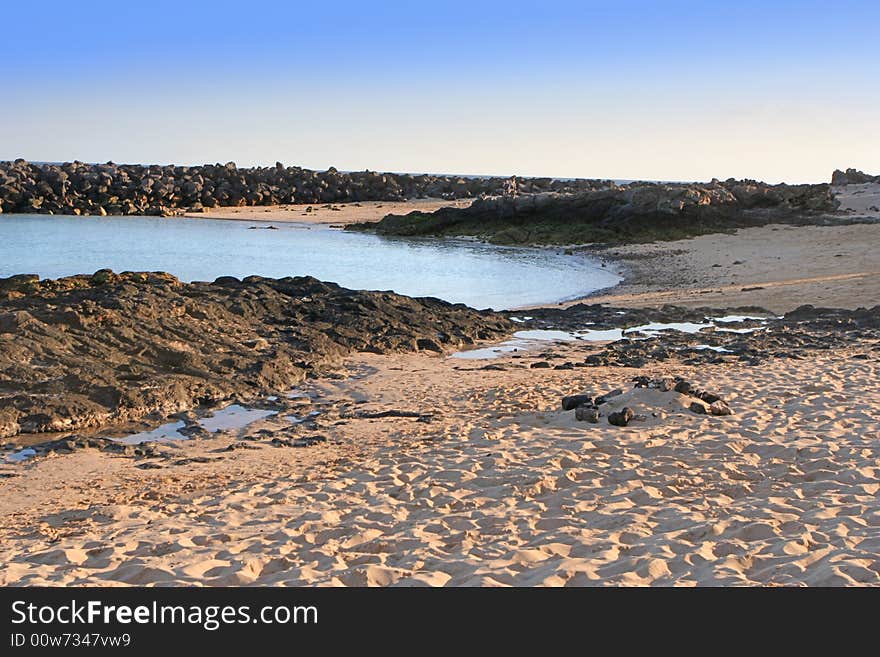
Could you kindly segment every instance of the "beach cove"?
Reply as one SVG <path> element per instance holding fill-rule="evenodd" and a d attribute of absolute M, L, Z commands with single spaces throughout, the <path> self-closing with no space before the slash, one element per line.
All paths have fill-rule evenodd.
<path fill-rule="evenodd" d="M 23 434 L 6 438 L 6 462 L 0 465 L 4 541 L 0 582 L 6 585 L 587 585 L 874 584 L 880 581 L 876 406 L 880 311 L 876 306 L 875 223 L 829 226 L 768 225 L 656 244 L 578 248 L 489 247 L 473 241 L 383 238 L 329 228 L 355 219 L 361 208 L 341 205 L 307 210 L 302 207 L 220 209 L 188 219 L 14 217 L 10 225 L 35 219 L 47 228 L 73 226 L 56 253 L 102 257 L 100 248 L 70 247 L 85 220 L 102 229 L 117 222 L 147 263 L 162 232 L 222 233 L 253 250 L 246 262 L 271 263 L 272 244 L 314 235 L 441 257 L 463 251 L 481 263 L 501 263 L 496 294 L 522 289 L 506 273 L 555 277 L 548 289 L 581 284 L 570 276 L 622 272 L 624 282 L 606 291 L 580 289 L 593 297 L 559 303 L 566 294 L 534 304 L 506 298 L 496 305 L 518 309 L 491 317 L 428 302 L 425 308 L 384 293 L 351 293 L 313 280 L 226 279 L 191 287 L 170 277 L 100 273 L 71 282 L 21 281 L 6 294 L 22 310 L 33 293 L 59 305 L 35 321 L 61 329 L 57 339 L 102 335 L 89 316 L 74 317 L 77 288 L 89 302 L 175 298 L 176 316 L 139 327 L 141 345 L 156 345 L 151 386 L 219 367 L 204 410 L 172 395 L 183 410 L 140 420 L 147 443 L 89 429 L 47 434 L 52 444 L 23 449 Z M 271 312 L 222 320 L 233 334 L 226 340 L 208 330 L 215 313 L 269 303 L 276 292 L 298 298 L 304 312 L 320 298 L 327 318 L 356 301 L 357 315 L 342 322 L 352 330 L 304 377 L 293 369 L 265 370 L 253 384 L 223 387 L 256 362 L 278 362 L 278 341 L 261 326 Z M 652 388 L 665 377 L 691 381 L 707 399 L 721 398 L 730 415 L 693 411 L 694 398 Z M 596 401 L 596 424 L 559 403 L 574 393 Z M 14 309 L 6 335 L 37 336 L 45 330 Z M 636 410 L 628 427 L 610 427 L 607 416 L 626 402 Z M 320 320 L 312 334 L 300 334 L 313 354 L 325 351 Z M 443 321 L 447 341 L 431 342 L 432 322 Z M 229 348 L 241 362 L 226 373 L 222 353 Z M 796 308 L 810 300 L 850 311 Z M 817 263 L 817 276 L 800 276 L 805 259 Z M 369 254 L 351 271 L 368 276 Z M 194 266 L 179 252 L 171 265 Z M 171 239 L 163 248 L 178 248 L 187 240 Z M 542 278 L 534 289 L 547 295 L 548 283 Z M 203 251 L 212 240 L 190 241 Z"/>

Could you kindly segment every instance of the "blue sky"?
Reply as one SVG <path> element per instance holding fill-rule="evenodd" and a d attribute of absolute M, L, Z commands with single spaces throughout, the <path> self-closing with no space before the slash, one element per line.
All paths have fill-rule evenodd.
<path fill-rule="evenodd" d="M 285 163 L 324 168 L 658 179 L 756 178 L 788 182 L 828 180 L 832 169 L 854 166 L 880 174 L 880 3 L 874 2 L 516 2 L 224 2 L 7 2 L 1 51 L 0 159 L 197 163 L 233 160 L 242 165 Z"/>

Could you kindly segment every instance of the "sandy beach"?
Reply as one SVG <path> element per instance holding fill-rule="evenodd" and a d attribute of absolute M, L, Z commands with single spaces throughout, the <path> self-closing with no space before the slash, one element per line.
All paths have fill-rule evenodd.
<path fill-rule="evenodd" d="M 589 297 L 586 301 L 626 307 L 660 306 L 667 303 L 691 307 L 732 307 L 754 305 L 779 313 L 787 312 L 801 305 L 854 308 L 875 305 L 880 299 L 880 258 L 875 247 L 880 241 L 880 223 L 833 226 L 805 226 L 773 225 L 739 230 L 732 234 L 713 234 L 680 241 L 632 245 L 603 249 L 598 253 L 613 262 L 621 262 L 626 281 L 612 290 Z"/>
<path fill-rule="evenodd" d="M 150 470 L 143 462 L 86 451 L 22 466 L 19 475 L 0 482 L 0 584 L 7 585 L 596 585 L 877 584 L 880 580 L 880 476 L 877 365 L 849 350 L 805 360 L 774 360 L 759 368 L 656 366 L 641 369 L 535 370 L 503 358 L 503 371 L 482 369 L 484 364 L 428 355 L 364 356 L 351 361 L 347 380 L 318 382 L 304 389 L 332 419 L 330 442 L 307 449 L 287 449 L 227 435 L 166 449 L 173 455 Z M 735 410 L 730 417 L 699 416 L 672 407 L 663 419 L 619 429 L 579 422 L 558 407 L 561 394 L 621 387 L 635 374 L 679 374 L 711 385 Z M 405 419 L 342 419 L 353 406 L 361 410 L 405 409 L 433 413 L 431 423 Z M 569 359 L 585 347 L 558 344 L 549 351 Z M 640 400 L 650 410 L 650 394 Z"/>

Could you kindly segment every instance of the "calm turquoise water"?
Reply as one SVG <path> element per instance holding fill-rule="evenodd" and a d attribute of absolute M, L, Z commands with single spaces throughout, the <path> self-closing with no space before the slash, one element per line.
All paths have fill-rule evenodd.
<path fill-rule="evenodd" d="M 459 240 L 385 238 L 324 227 L 276 223 L 278 230 L 248 229 L 260 223 L 199 219 L 138 217 L 90 217 L 1 214 L 0 219 L 0 277 L 27 272 L 53 278 L 110 268 L 116 271 L 167 271 L 186 281 L 211 280 L 224 275 L 242 277 L 253 274 L 271 277 L 308 275 L 355 289 L 390 290 L 412 296 L 433 296 L 479 308 L 501 309 L 568 299 L 614 285 L 621 279 L 594 259 L 581 255 L 567 256 L 553 250 L 498 247 Z"/>

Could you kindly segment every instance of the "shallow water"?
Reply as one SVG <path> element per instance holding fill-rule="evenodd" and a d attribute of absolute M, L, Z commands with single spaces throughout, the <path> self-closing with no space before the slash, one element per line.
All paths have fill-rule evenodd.
<path fill-rule="evenodd" d="M 320 415 L 320 411 L 311 411 L 305 415 L 299 416 L 293 414 L 284 416 L 287 420 L 294 424 L 299 424 L 316 417 Z"/>
<path fill-rule="evenodd" d="M 276 412 L 270 410 L 249 408 L 237 404 L 233 404 L 221 409 L 213 411 L 211 416 L 198 418 L 198 424 L 211 434 L 217 431 L 239 430 Z M 116 441 L 128 444 L 138 444 L 146 442 L 170 442 L 184 440 L 190 440 L 188 436 L 179 432 L 187 425 L 182 420 L 163 424 L 151 430 L 123 436 L 107 436 Z"/>
<path fill-rule="evenodd" d="M 600 329 L 585 329 L 573 332 L 556 330 L 525 330 L 516 332 L 511 339 L 490 346 L 460 351 L 452 354 L 451 358 L 473 360 L 483 360 L 497 358 L 505 353 L 534 350 L 547 346 L 547 342 L 562 341 L 613 342 L 626 338 L 633 340 L 650 340 L 667 331 L 696 334 L 708 329 L 714 329 L 721 332 L 744 333 L 765 330 L 764 326 L 741 328 L 717 328 L 716 323 L 734 324 L 752 320 L 766 320 L 766 317 L 739 316 L 728 316 L 720 318 L 707 317 L 705 323 L 684 322 L 680 323 L 651 323 L 628 328 Z M 700 350 L 711 350 L 720 353 L 732 353 L 728 350 L 717 346 L 699 345 L 693 348 Z"/>
<path fill-rule="evenodd" d="M 236 430 L 241 429 L 252 423 L 265 418 L 276 412 L 271 410 L 249 408 L 236 404 L 234 404 L 220 410 L 214 411 L 211 417 L 207 417 L 199 419 L 199 423 L 208 433 L 213 433 L 217 431 Z"/>
<path fill-rule="evenodd" d="M 86 273 L 107 267 L 116 271 L 168 271 L 185 281 L 210 280 L 227 275 L 241 278 L 253 274 L 271 277 L 307 275 L 355 289 L 390 290 L 412 296 L 432 296 L 477 307 L 501 309 L 570 299 L 618 284 L 621 278 L 588 255 L 563 255 L 560 250 L 501 247 L 460 240 L 387 238 L 318 226 L 278 223 L 277 230 L 249 230 L 250 226 L 264 226 L 268 223 L 201 219 L 143 217 L 89 217 L 0 214 L 0 277 L 30 272 L 48 278 Z"/>
<path fill-rule="evenodd" d="M 26 448 L 18 451 L 6 454 L 3 459 L 5 462 L 12 463 L 20 463 L 36 456 L 36 451 L 31 448 Z"/>
<path fill-rule="evenodd" d="M 134 445 L 147 442 L 164 442 L 184 440 L 190 439 L 178 431 L 186 426 L 183 421 L 177 421 L 164 424 L 154 429 L 120 437 L 110 437 L 113 441 Z"/>

